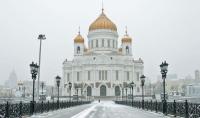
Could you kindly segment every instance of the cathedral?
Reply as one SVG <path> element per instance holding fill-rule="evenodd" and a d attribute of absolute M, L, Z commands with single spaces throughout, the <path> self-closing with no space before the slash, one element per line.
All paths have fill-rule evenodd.
<path fill-rule="evenodd" d="M 124 36 L 120 40 L 120 45 L 122 46 L 118 47 L 118 40 L 119 36 L 117 31 L 117 27 L 106 15 L 102 8 L 102 13 L 98 17 L 89 27 L 87 38 L 88 47 L 85 46 L 85 40 L 80 33 L 80 31 L 74 39 L 74 56 L 73 60 L 64 60 L 63 64 L 62 95 L 64 96 L 75 95 L 83 96 L 102 97 L 104 96 L 109 97 L 125 95 L 125 90 L 131 82 L 135 82 L 134 91 L 133 89 L 134 95 L 141 95 L 140 77 L 143 73 L 143 62 L 140 58 L 136 60 L 132 56 L 133 52 L 132 51 L 132 46 L 133 40 L 128 34 L 126 29 Z M 69 86 L 69 81 L 73 84 L 70 92 Z M 130 93 L 130 89 L 128 87 L 128 94 Z"/>

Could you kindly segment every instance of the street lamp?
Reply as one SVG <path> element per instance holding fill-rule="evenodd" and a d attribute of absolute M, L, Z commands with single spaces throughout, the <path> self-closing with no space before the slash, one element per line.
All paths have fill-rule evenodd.
<path fill-rule="evenodd" d="M 122 100 L 123 102 L 124 92 L 124 87 L 122 87 Z"/>
<path fill-rule="evenodd" d="M 167 64 L 165 60 L 163 63 L 162 61 L 162 64 L 160 66 L 162 76 L 163 82 L 163 95 L 164 93 L 163 98 L 163 113 L 164 115 L 167 111 L 167 105 L 165 95 L 165 81 L 168 70 L 168 62 Z"/>
<path fill-rule="evenodd" d="M 133 81 L 130 83 L 130 86 L 132 90 L 132 108 L 133 106 L 133 88 L 135 84 Z"/>
<path fill-rule="evenodd" d="M 44 100 L 43 91 L 44 86 L 44 82 L 42 82 L 41 85 L 42 89 L 42 93 L 41 97 L 42 101 Z"/>
<path fill-rule="evenodd" d="M 56 76 L 56 80 L 58 91 L 57 102 L 57 106 L 59 109 L 59 89 L 61 77 L 60 76 Z"/>
<path fill-rule="evenodd" d="M 67 83 L 69 84 L 70 94 L 70 106 L 71 104 L 71 93 L 72 83 L 71 82 Z"/>
<path fill-rule="evenodd" d="M 33 81 L 33 93 L 32 97 L 33 95 L 32 102 L 32 107 L 31 111 L 33 112 L 31 112 L 33 115 L 34 111 L 34 103 L 35 105 L 34 96 L 35 82 L 35 81 L 37 77 L 39 66 L 38 66 L 36 62 L 36 65 L 33 61 L 30 65 L 31 73 Z"/>
<path fill-rule="evenodd" d="M 144 88 L 145 78 L 147 78 L 143 75 L 140 77 L 141 81 L 142 93 L 142 109 L 144 109 Z"/>
<path fill-rule="evenodd" d="M 127 103 L 127 85 L 125 89 L 126 93 L 126 105 Z"/>
<path fill-rule="evenodd" d="M 42 44 L 42 40 L 45 40 L 46 38 L 44 34 L 40 34 L 38 37 L 38 38 L 40 41 L 39 55 L 39 68 L 40 66 L 41 68 L 41 50 Z M 38 98 L 39 100 L 39 91 L 40 78 L 40 67 L 39 69 L 38 72 L 38 87 L 37 89 L 38 91 L 37 90 Z"/>
<path fill-rule="evenodd" d="M 83 81 L 80 86 L 80 88 L 81 96 L 80 94 L 81 98 L 80 99 L 82 103 L 83 93 L 83 89 L 84 85 Z"/>
<path fill-rule="evenodd" d="M 78 93 L 78 87 L 76 88 L 77 92 L 77 103 L 79 98 Z"/>

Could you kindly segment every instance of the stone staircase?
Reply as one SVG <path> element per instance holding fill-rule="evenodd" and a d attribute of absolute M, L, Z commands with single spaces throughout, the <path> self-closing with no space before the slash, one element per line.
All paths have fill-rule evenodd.
<path fill-rule="evenodd" d="M 122 99 L 119 97 L 118 98 L 115 96 L 94 96 L 94 100 L 99 100 L 106 101 L 110 101 L 118 99 Z"/>

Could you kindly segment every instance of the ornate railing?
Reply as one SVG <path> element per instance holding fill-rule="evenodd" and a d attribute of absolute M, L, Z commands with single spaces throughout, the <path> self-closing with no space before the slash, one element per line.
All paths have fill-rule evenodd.
<path fill-rule="evenodd" d="M 0 104 L 0 118 L 21 118 L 23 116 L 29 116 L 33 114 L 32 106 L 33 104 L 32 102 L 28 103 L 21 103 L 23 102 L 17 103 L 12 103 L 6 102 L 8 103 Z M 70 107 L 84 104 L 88 104 L 92 102 L 88 101 L 75 101 L 77 102 L 71 101 L 73 102 L 65 101 L 55 102 L 51 102 L 47 101 L 49 102 L 39 102 L 34 104 L 34 113 L 39 113 L 46 112 L 54 110 L 66 108 Z"/>
<path fill-rule="evenodd" d="M 167 111 L 166 115 L 168 114 L 172 115 L 176 117 L 177 116 L 188 118 L 199 118 L 200 116 L 200 104 L 196 103 L 188 103 L 187 100 L 184 102 L 176 102 L 174 99 L 174 102 L 167 102 Z M 152 101 L 145 101 L 144 104 L 144 108 L 145 110 L 149 110 L 157 112 L 163 112 L 163 103 L 161 102 L 154 101 L 150 100 Z M 132 106 L 132 102 L 130 101 L 115 101 L 115 103 L 120 104 L 131 106 Z M 133 107 L 140 108 L 142 108 L 142 102 L 140 101 L 133 101 Z"/>

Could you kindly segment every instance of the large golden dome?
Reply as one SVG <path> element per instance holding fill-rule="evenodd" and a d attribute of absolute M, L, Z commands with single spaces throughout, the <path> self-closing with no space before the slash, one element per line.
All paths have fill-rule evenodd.
<path fill-rule="evenodd" d="M 113 31 L 117 31 L 117 28 L 115 24 L 104 14 L 103 9 L 102 12 L 100 16 L 90 25 L 89 30 L 90 31 L 98 29 L 108 29 Z"/>
<path fill-rule="evenodd" d="M 75 43 L 84 43 L 84 39 L 80 34 L 80 33 L 75 37 L 74 42 Z"/>

